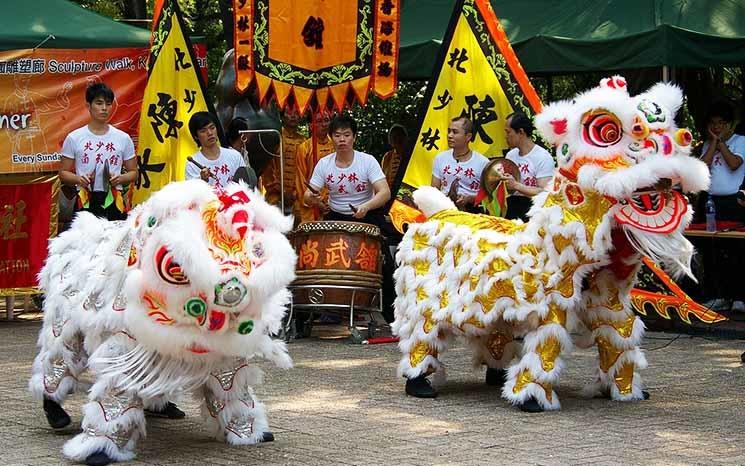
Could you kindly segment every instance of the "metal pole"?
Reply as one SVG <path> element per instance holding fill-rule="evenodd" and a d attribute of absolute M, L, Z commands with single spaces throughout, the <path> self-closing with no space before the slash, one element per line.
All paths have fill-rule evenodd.
<path fill-rule="evenodd" d="M 243 130 L 239 131 L 239 134 L 259 133 L 259 141 L 263 149 L 272 156 L 280 158 L 280 185 L 281 189 L 280 196 L 280 207 L 283 215 L 285 211 L 284 207 L 284 169 L 283 146 L 282 136 L 280 131 L 276 129 L 257 129 L 253 130 Z M 276 133 L 279 138 L 279 154 L 275 154 L 267 150 L 261 141 L 261 133 Z M 245 147 L 245 141 L 243 140 Z"/>

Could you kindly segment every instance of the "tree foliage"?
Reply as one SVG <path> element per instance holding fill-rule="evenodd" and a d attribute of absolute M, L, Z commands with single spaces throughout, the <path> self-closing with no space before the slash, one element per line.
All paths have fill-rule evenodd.
<path fill-rule="evenodd" d="M 397 94 L 388 100 L 382 100 L 370 95 L 366 107 L 355 106 L 350 112 L 359 122 L 358 148 L 379 157 L 388 149 L 387 131 L 393 123 L 402 124 L 409 132 L 410 138 L 414 138 L 426 82 L 400 82 Z M 742 68 L 723 68 L 675 70 L 673 80 L 681 85 L 687 98 L 686 102 L 678 117 L 678 124 L 691 128 L 696 137 L 704 125 L 703 119 L 709 103 L 716 98 L 725 98 L 731 101 L 737 109 L 745 108 L 745 74 Z M 203 37 L 208 49 L 208 99 L 214 100 L 214 84 L 218 75 L 224 54 L 232 45 L 231 0 L 178 0 L 191 36 Z M 531 80 L 543 102 L 572 98 L 578 93 L 596 86 L 600 79 L 612 74 L 621 74 L 626 76 L 632 95 L 642 91 L 661 79 L 660 69 L 597 72 L 560 76 L 531 76 Z M 83 7 L 118 20 L 141 18 L 144 8 L 146 18 L 151 18 L 154 0 L 73 0 Z M 745 124 L 741 123 L 740 130 L 745 132 Z"/>
<path fill-rule="evenodd" d="M 214 83 L 218 75 L 222 61 L 222 58 L 228 47 L 223 34 L 223 24 L 220 3 L 227 0 L 178 0 L 188 32 L 193 41 L 195 38 L 206 41 L 207 51 L 208 81 L 207 86 L 208 99 L 214 100 Z M 72 0 L 85 8 L 117 20 L 144 19 L 132 17 L 131 14 L 145 7 L 145 18 L 152 19 L 154 0 Z M 149 23 L 138 23 L 149 28 Z"/>

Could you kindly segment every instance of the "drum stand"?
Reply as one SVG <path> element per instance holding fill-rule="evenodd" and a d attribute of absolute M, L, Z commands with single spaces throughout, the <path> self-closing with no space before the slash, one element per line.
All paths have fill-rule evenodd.
<path fill-rule="evenodd" d="M 383 318 L 382 323 L 378 323 L 375 314 L 382 318 L 383 304 L 382 286 L 378 288 L 342 285 L 292 285 L 288 287 L 292 293 L 287 318 L 281 336 L 286 342 L 294 339 L 296 334 L 295 321 L 295 309 L 310 309 L 310 315 L 307 322 L 308 328 L 305 336 L 309 336 L 313 317 L 313 309 L 328 310 L 349 310 L 349 325 L 350 337 L 353 343 L 360 344 L 368 338 L 372 338 L 378 328 L 387 325 Z M 347 290 L 352 292 L 349 304 L 339 304 L 323 303 L 324 289 Z M 355 312 L 360 310 L 369 313 L 370 317 L 366 339 L 355 326 Z M 377 293 L 378 308 L 363 305 L 355 306 L 355 300 L 358 292 Z M 310 304 L 294 304 L 294 290 L 308 289 Z"/>

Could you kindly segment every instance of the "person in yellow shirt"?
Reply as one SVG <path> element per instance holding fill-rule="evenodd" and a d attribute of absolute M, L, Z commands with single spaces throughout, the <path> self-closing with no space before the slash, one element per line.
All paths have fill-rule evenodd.
<path fill-rule="evenodd" d="M 281 199 L 281 184 L 279 179 L 283 178 L 284 191 L 284 207 L 285 213 L 293 213 L 298 219 L 299 215 L 298 204 L 304 190 L 298 192 L 296 188 L 296 163 L 298 151 L 305 138 L 299 131 L 298 127 L 302 121 L 302 117 L 294 107 L 289 107 L 283 114 L 281 131 L 284 167 L 282 178 L 280 173 L 280 157 L 273 157 L 268 164 L 261 176 L 261 182 L 265 192 L 265 199 L 268 203 L 279 206 Z"/>
<path fill-rule="evenodd" d="M 331 139 L 328 134 L 328 130 L 331 119 L 331 114 L 325 110 L 314 114 L 312 129 L 314 136 L 303 142 L 298 149 L 296 157 L 296 192 L 302 194 L 306 190 L 314 168 L 316 164 L 321 158 L 334 152 L 334 147 Z M 323 214 L 318 208 L 306 205 L 302 200 L 302 196 L 298 195 L 298 215 L 301 222 L 321 220 Z"/>
<path fill-rule="evenodd" d="M 401 162 L 407 144 L 408 134 L 405 128 L 399 124 L 393 124 L 388 132 L 388 142 L 392 148 L 383 155 L 381 166 L 386 178 L 389 188 L 393 189 L 393 184 Z"/>

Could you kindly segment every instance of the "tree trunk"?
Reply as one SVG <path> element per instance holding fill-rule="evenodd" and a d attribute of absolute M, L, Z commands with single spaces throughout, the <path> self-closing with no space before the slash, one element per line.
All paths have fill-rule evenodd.
<path fill-rule="evenodd" d="M 230 50 L 233 46 L 233 34 L 234 30 L 233 27 L 234 23 L 232 6 L 234 1 L 230 0 L 218 0 L 223 27 L 223 37 L 226 42 L 226 49 Z"/>
<path fill-rule="evenodd" d="M 125 0 L 123 3 L 123 12 L 125 19 L 147 19 L 146 0 Z"/>

